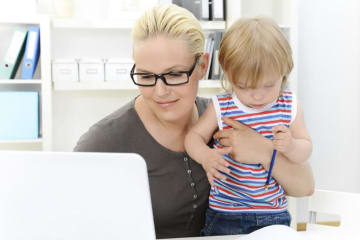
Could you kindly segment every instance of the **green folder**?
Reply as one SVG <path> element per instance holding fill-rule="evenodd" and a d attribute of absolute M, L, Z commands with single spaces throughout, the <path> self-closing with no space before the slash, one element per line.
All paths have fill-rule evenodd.
<path fill-rule="evenodd" d="M 11 41 L 7 50 L 7 52 L 1 62 L 0 69 L 0 79 L 13 79 L 15 76 L 20 63 L 24 53 L 25 45 L 27 34 L 27 29 L 20 27 L 18 27 L 14 29 L 13 35 Z"/>

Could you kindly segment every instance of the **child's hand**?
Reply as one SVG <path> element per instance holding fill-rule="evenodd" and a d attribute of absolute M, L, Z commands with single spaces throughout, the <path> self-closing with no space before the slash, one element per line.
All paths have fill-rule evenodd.
<path fill-rule="evenodd" d="M 274 149 L 278 150 L 280 152 L 285 153 L 291 151 L 293 147 L 293 138 L 291 132 L 289 128 L 283 125 L 279 125 L 272 128 L 272 131 L 274 135 L 273 140 Z"/>
<path fill-rule="evenodd" d="M 219 172 L 219 170 L 226 173 L 230 173 L 230 171 L 227 167 L 229 166 L 229 164 L 223 157 L 224 154 L 229 154 L 231 151 L 231 147 L 225 147 L 227 148 L 217 149 L 211 149 L 205 153 L 202 161 L 201 162 L 203 167 L 207 174 L 207 177 L 212 187 L 214 184 L 213 179 L 214 181 L 214 177 L 220 179 L 225 180 L 226 178 L 224 175 Z"/>

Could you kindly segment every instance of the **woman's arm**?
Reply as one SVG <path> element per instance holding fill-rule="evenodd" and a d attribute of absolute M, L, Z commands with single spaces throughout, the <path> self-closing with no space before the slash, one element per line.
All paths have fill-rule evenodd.
<path fill-rule="evenodd" d="M 272 141 L 264 137 L 245 125 L 234 120 L 224 117 L 223 121 L 227 124 L 233 127 L 233 129 L 223 130 L 216 133 L 213 137 L 220 140 L 220 142 L 223 146 L 232 147 L 231 155 L 236 160 L 243 163 L 257 164 L 261 164 L 268 170 L 269 168 L 273 147 Z M 314 190 L 314 181 L 311 167 L 308 161 L 301 163 L 296 163 L 291 161 L 282 154 L 278 152 L 272 172 L 272 175 L 284 189 L 288 195 L 296 197 L 307 196 L 312 194 Z"/>

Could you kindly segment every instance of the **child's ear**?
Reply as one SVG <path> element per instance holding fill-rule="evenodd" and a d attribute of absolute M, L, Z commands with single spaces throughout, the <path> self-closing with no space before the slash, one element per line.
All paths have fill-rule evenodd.
<path fill-rule="evenodd" d="M 207 76 L 205 76 L 207 72 L 207 70 L 209 66 L 209 54 L 205 52 L 204 52 L 201 57 L 199 63 L 200 68 L 201 72 L 201 79 L 205 78 L 206 80 Z"/>

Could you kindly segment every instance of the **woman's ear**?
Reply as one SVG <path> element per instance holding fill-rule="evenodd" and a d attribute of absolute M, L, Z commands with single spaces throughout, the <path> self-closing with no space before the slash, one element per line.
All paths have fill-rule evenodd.
<path fill-rule="evenodd" d="M 201 74 L 201 79 L 206 78 L 208 77 L 206 76 L 205 76 L 207 72 L 209 65 L 209 54 L 205 52 L 204 52 L 201 57 L 199 63 Z"/>

